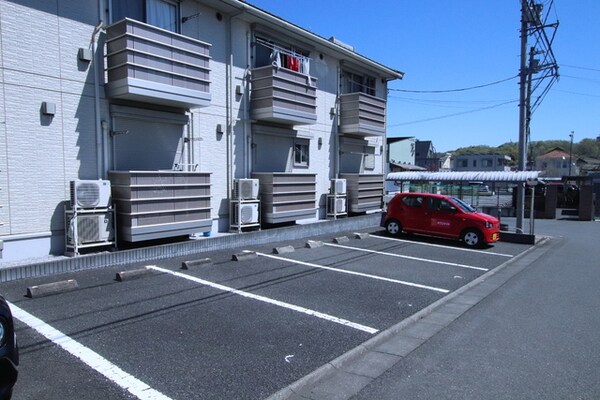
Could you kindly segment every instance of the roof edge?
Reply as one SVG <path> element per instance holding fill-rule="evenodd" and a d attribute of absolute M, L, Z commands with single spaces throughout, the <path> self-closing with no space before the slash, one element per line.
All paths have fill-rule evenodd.
<path fill-rule="evenodd" d="M 222 2 L 237 9 L 242 12 L 246 12 L 256 17 L 263 19 L 267 22 L 284 29 L 309 38 L 322 46 L 344 55 L 354 60 L 364 63 L 377 70 L 389 80 L 403 79 L 405 73 L 384 65 L 367 57 L 346 48 L 310 31 L 273 14 L 261 9 L 256 6 L 241 0 L 219 0 Z"/>

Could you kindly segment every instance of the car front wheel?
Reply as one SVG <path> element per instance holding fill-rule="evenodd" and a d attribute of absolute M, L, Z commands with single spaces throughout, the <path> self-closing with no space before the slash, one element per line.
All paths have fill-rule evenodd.
<path fill-rule="evenodd" d="M 402 227 L 399 221 L 393 219 L 386 222 L 386 230 L 388 234 L 396 236 L 400 234 L 402 231 Z"/>
<path fill-rule="evenodd" d="M 482 234 L 478 231 L 473 229 L 469 229 L 471 230 L 468 230 L 463 233 L 462 240 L 467 246 L 472 247 L 479 247 L 483 245 L 483 238 Z"/>

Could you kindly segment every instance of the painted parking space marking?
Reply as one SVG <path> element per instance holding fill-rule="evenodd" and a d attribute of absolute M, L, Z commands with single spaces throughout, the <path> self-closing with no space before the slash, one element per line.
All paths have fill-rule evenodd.
<path fill-rule="evenodd" d="M 185 274 L 163 268 L 151 265 L 146 268 L 172 275 L 173 276 L 184 279 L 220 290 L 238 295 L 247 298 L 260 301 L 288 309 L 335 323 L 343 325 L 365 332 L 372 334 L 379 332 L 379 330 L 374 328 L 363 325 L 340 318 L 313 310 L 299 306 L 273 299 L 240 290 Z"/>
<path fill-rule="evenodd" d="M 141 400 L 171 400 L 169 397 L 152 388 L 145 383 L 124 371 L 97 353 L 81 344 L 38 318 L 11 303 L 9 303 L 13 316 L 27 325 L 34 330 L 72 355 L 76 357 L 93 369 L 98 372 L 111 381 L 135 396 Z"/>
<path fill-rule="evenodd" d="M 388 237 L 376 235 L 370 235 L 371 238 L 394 241 L 413 244 L 418 245 L 427 246 L 460 251 L 477 253 L 482 254 L 486 254 L 510 258 L 514 257 L 514 255 L 501 253 L 491 252 L 480 250 L 448 246 L 436 244 L 420 242 L 395 238 Z"/>
<path fill-rule="evenodd" d="M 392 253 L 360 248 L 328 243 L 324 243 L 324 245 L 334 247 L 346 249 L 355 251 L 364 252 L 381 255 L 394 257 L 408 259 L 416 261 L 420 261 L 424 262 L 457 267 L 476 270 L 483 271 L 488 271 L 489 269 L 462 264 L 455 263 L 428 259 L 416 257 L 403 255 Z"/>
<path fill-rule="evenodd" d="M 352 275 L 388 282 L 423 289 L 430 290 L 446 294 L 450 292 L 450 290 L 429 286 L 416 283 L 389 278 L 358 272 L 352 271 L 331 267 L 324 266 L 312 263 L 291 259 L 268 254 L 262 253 L 255 253 L 258 255 L 264 257 L 275 259 L 309 267 L 316 268 Z"/>

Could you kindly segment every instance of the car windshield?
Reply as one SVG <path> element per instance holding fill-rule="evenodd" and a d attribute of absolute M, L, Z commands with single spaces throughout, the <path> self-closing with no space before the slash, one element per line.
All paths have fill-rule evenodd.
<path fill-rule="evenodd" d="M 477 210 L 462 200 L 458 198 L 454 198 L 453 196 L 452 200 L 463 212 L 470 213 L 476 212 Z"/>

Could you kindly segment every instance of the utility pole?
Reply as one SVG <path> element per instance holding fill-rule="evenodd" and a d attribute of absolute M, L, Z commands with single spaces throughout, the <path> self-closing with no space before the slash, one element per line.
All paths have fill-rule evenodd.
<path fill-rule="evenodd" d="M 520 58 L 519 81 L 520 94 L 519 99 L 519 123 L 518 166 L 518 171 L 526 171 L 526 165 L 527 145 L 526 130 L 528 109 L 527 82 L 527 68 L 528 20 L 527 16 L 529 8 L 528 0 L 521 0 L 521 26 L 520 33 L 521 43 Z M 517 232 L 522 233 L 524 216 L 525 191 L 525 187 L 522 181 L 517 188 L 516 221 L 516 226 Z"/>
<path fill-rule="evenodd" d="M 570 136 L 569 158 L 569 162 L 568 175 L 570 178 L 571 174 L 572 158 L 572 150 L 574 134 L 574 131 L 571 131 Z"/>
<path fill-rule="evenodd" d="M 530 125 L 533 108 L 537 107 L 552 85 L 558 78 L 558 67 L 551 48 L 554 35 L 548 36 L 546 30 L 551 27 L 555 31 L 558 26 L 558 22 L 553 24 L 545 24 L 542 14 L 543 5 L 532 0 L 521 0 L 521 23 L 520 34 L 521 44 L 519 78 L 519 118 L 518 171 L 527 171 L 527 152 L 530 133 Z M 525 203 L 525 183 L 520 183 L 517 188 L 516 221 L 516 229 L 518 233 L 523 233 L 523 226 Z M 545 78 L 551 78 L 549 82 L 532 104 L 532 96 Z M 529 37 L 535 38 L 535 44 L 529 50 L 529 60 L 527 57 Z M 534 57 L 541 54 L 545 55 L 542 63 Z M 554 0 L 550 0 L 549 5 L 552 6 Z M 533 76 L 541 73 L 541 76 L 535 78 Z"/>

